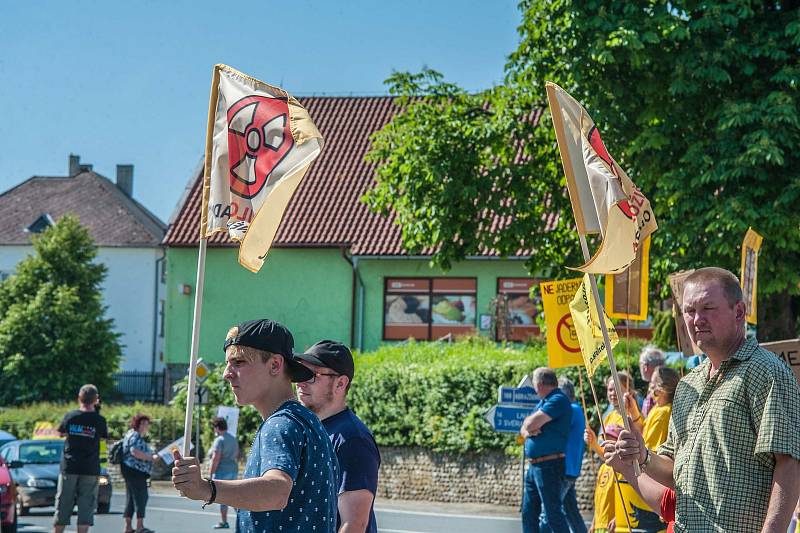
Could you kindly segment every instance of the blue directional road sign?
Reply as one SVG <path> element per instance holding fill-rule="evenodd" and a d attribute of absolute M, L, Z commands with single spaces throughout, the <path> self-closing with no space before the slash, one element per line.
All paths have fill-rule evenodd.
<path fill-rule="evenodd" d="M 511 433 L 518 433 L 525 418 L 534 412 L 534 409 L 530 407 L 511 405 L 495 405 L 486 412 L 485 417 L 494 430 L 498 432 Z"/>
<path fill-rule="evenodd" d="M 516 387 L 500 386 L 498 390 L 498 402 L 501 404 L 512 404 L 520 406 L 534 407 L 538 404 L 539 400 L 533 387 Z"/>

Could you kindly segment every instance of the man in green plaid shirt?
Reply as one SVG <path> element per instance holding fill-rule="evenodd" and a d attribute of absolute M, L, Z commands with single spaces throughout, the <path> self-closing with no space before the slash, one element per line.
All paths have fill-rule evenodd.
<path fill-rule="evenodd" d="M 617 454 L 631 462 L 638 459 L 642 471 L 661 483 L 676 490 L 676 532 L 786 532 L 800 489 L 800 389 L 792 372 L 777 356 L 758 346 L 757 340 L 745 338 L 745 306 L 737 277 L 726 270 L 714 267 L 698 269 L 685 280 L 683 314 L 691 338 L 709 357 L 681 380 L 676 391 L 667 441 L 656 451 L 646 450 L 640 436 L 623 431 L 616 444 Z"/>

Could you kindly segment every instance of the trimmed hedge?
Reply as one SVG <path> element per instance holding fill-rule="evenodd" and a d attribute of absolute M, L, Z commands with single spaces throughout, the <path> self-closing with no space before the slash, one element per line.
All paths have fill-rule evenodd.
<path fill-rule="evenodd" d="M 518 454 L 514 436 L 494 432 L 484 418 L 484 413 L 497 402 L 497 390 L 500 385 L 515 385 L 535 368 L 546 364 L 546 350 L 543 343 L 534 341 L 524 346 L 499 345 L 483 337 L 469 337 L 451 344 L 407 342 L 383 347 L 372 353 L 355 354 L 356 374 L 349 393 L 349 405 L 373 432 L 380 446 L 420 446 L 436 451 L 461 454 L 496 449 Z M 125 431 L 129 418 L 138 411 L 153 417 L 152 438 L 159 444 L 165 444 L 182 435 L 186 394 L 184 381 L 171 406 L 146 404 L 106 405 L 101 413 L 108 419 L 112 437 L 117 438 Z M 14 432 L 20 437 L 29 437 L 36 422 L 42 420 L 57 423 L 73 405 L 44 403 L 21 408 L 0 408 L 0 428 Z M 207 447 L 213 437 L 209 422 L 218 405 L 236 405 L 230 388 L 222 378 L 222 366 L 216 366 L 205 383 L 209 390 L 209 404 L 201 408 L 203 441 Z M 632 340 L 629 346 L 623 339 L 614 351 L 619 370 L 631 370 L 640 393 L 646 392 L 646 384 L 639 379 L 638 354 L 644 342 Z M 238 434 L 241 446 L 246 450 L 261 421 L 258 411 L 249 406 L 241 409 Z M 593 380 L 603 410 L 606 406 L 605 382 L 610 372 L 607 365 L 602 365 Z M 592 424 L 598 425 L 590 387 L 583 371 L 584 393 Z M 568 376 L 579 388 L 578 368 L 557 369 L 557 374 Z"/>
<path fill-rule="evenodd" d="M 127 430 L 131 417 L 139 412 L 152 417 L 150 440 L 160 444 L 166 444 L 183 434 L 183 412 L 171 406 L 154 404 L 137 403 L 130 404 L 102 405 L 101 414 L 107 419 L 110 439 L 120 439 Z M 43 402 L 26 406 L 0 408 L 0 428 L 10 432 L 20 439 L 31 439 L 35 424 L 39 422 L 49 422 L 57 426 L 66 413 L 78 407 L 77 403 L 57 403 Z"/>
<path fill-rule="evenodd" d="M 356 356 L 356 376 L 349 395 L 349 404 L 371 429 L 379 445 L 392 446 L 421 446 L 437 451 L 456 453 L 478 452 L 488 449 L 503 449 L 517 452 L 514 436 L 494 432 L 484 418 L 484 413 L 497 402 L 497 388 L 501 385 L 516 385 L 525 374 L 546 363 L 546 350 L 542 342 L 519 348 L 498 345 L 484 338 L 476 337 L 461 340 L 453 344 L 421 343 L 410 342 L 381 348 L 375 352 Z M 643 343 L 632 340 L 629 348 L 623 340 L 615 350 L 618 369 L 632 369 L 634 377 L 638 379 L 638 354 Z M 605 382 L 610 372 L 604 365 L 593 379 L 602 409 L 606 409 Z M 558 375 L 566 375 L 579 386 L 578 368 L 558 369 Z M 584 378 L 584 391 L 587 407 L 593 405 L 589 382 Z M 642 390 L 646 384 L 637 382 Z"/>

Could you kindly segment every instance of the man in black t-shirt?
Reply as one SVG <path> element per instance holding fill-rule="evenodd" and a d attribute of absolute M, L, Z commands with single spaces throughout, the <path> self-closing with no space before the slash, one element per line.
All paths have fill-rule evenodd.
<path fill-rule="evenodd" d="M 373 507 L 377 488 L 380 454 L 372 434 L 360 419 L 347 407 L 346 396 L 354 375 L 354 362 L 350 350 L 341 343 L 324 340 L 317 343 L 303 354 L 295 354 L 296 358 L 315 374 L 309 381 L 297 383 L 298 400 L 318 416 L 330 437 L 339 462 L 342 477 L 338 492 L 338 517 L 337 532 L 355 532 L 378 533 Z"/>
<path fill-rule="evenodd" d="M 58 428 L 60 435 L 66 439 L 62 459 L 55 504 L 54 533 L 62 533 L 69 523 L 74 505 L 78 505 L 77 533 L 87 533 L 92 524 L 97 501 L 98 479 L 100 472 L 100 456 L 99 447 L 101 439 L 107 439 L 107 420 L 95 411 L 99 401 L 98 389 L 93 385 L 88 384 L 81 387 L 78 397 L 80 407 L 66 414 Z"/>

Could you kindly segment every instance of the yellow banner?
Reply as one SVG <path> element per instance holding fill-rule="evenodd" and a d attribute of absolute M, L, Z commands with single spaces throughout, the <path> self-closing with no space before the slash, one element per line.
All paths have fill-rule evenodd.
<path fill-rule="evenodd" d="M 757 324 L 757 280 L 758 258 L 759 251 L 762 243 L 763 237 L 756 232 L 751 228 L 749 228 L 744 238 L 742 246 L 741 269 L 740 282 L 747 311 L 746 317 L 746 321 L 751 324 Z"/>
<path fill-rule="evenodd" d="M 575 296 L 569 304 L 569 308 L 588 375 L 592 376 L 600 365 L 608 356 L 605 346 L 596 305 L 593 298 L 588 274 L 586 274 Z M 618 337 L 615 328 L 604 311 L 604 318 L 612 349 L 618 342 Z"/>
<path fill-rule="evenodd" d="M 638 250 L 636 259 L 625 272 L 618 274 L 612 274 L 606 275 L 605 298 L 605 308 L 608 315 L 612 318 L 634 320 L 646 320 L 648 313 L 649 263 L 650 237 L 648 236 Z"/>
<path fill-rule="evenodd" d="M 584 364 L 569 307 L 569 303 L 581 283 L 581 278 L 574 279 L 544 282 L 540 283 L 547 332 L 546 337 L 547 343 L 548 365 L 552 368 L 559 368 Z"/>

